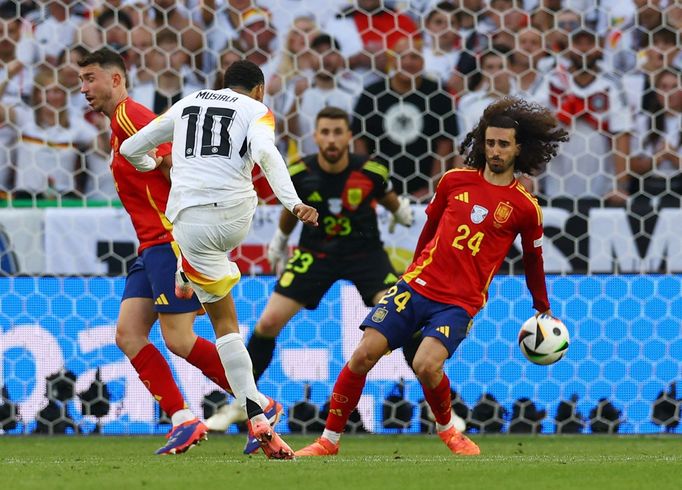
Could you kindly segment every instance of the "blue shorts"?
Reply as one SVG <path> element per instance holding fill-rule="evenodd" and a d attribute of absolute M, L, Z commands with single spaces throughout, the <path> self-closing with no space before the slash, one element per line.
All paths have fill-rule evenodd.
<path fill-rule="evenodd" d="M 361 329 L 368 327 L 375 329 L 387 338 L 391 351 L 404 346 L 417 332 L 421 332 L 424 337 L 434 337 L 442 342 L 451 357 L 461 342 L 465 338 L 472 323 L 472 319 L 462 307 L 438 302 L 429 299 L 418 293 L 401 280 L 386 293 L 364 320 Z"/>
<path fill-rule="evenodd" d="M 170 243 L 166 243 L 149 247 L 143 250 L 140 256 L 136 259 L 128 273 L 121 301 L 130 298 L 150 298 L 154 300 L 154 310 L 159 313 L 184 313 L 198 310 L 202 307 L 194 294 L 190 300 L 179 299 L 175 295 L 175 274 L 177 267 L 177 256 Z"/>

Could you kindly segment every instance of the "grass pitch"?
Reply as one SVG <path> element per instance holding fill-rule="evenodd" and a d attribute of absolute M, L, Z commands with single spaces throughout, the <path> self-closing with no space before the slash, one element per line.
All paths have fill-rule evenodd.
<path fill-rule="evenodd" d="M 300 458 L 294 461 L 268 461 L 261 455 L 242 456 L 243 437 L 212 435 L 208 441 L 184 455 L 159 457 L 152 454 L 164 441 L 158 437 L 16 437 L 0 436 L 0 488 L 5 489 L 161 489 L 266 489 L 279 490 L 284 488 L 338 490 L 372 489 L 419 490 L 455 488 L 462 489 L 545 489 L 598 490 L 661 489 L 682 488 L 682 439 L 672 436 L 633 437 L 565 436 L 473 436 L 483 452 L 479 457 L 457 457 L 452 455 L 436 436 L 345 436 L 339 456 L 332 458 Z M 284 438 L 296 449 L 312 441 L 314 437 L 289 437 Z"/>

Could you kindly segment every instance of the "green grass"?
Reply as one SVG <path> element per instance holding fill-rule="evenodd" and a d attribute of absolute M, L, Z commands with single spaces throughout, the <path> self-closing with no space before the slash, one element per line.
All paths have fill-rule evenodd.
<path fill-rule="evenodd" d="M 246 456 L 241 454 L 243 438 L 235 436 L 212 436 L 210 441 L 182 456 L 156 457 L 152 452 L 164 441 L 157 437 L 16 437 L 0 436 L 0 489 L 42 488 L 75 490 L 82 489 L 211 489 L 230 490 L 240 488 L 278 490 L 284 488 L 351 490 L 358 488 L 388 488 L 392 490 L 453 488 L 489 490 L 498 489 L 619 489 L 648 489 L 663 490 L 682 487 L 682 441 L 679 437 L 519 436 L 473 436 L 482 449 L 482 456 L 468 458 L 452 456 L 436 436 L 348 436 L 343 439 L 341 454 L 333 458 L 300 459 L 293 461 L 267 461 L 262 455 Z M 313 440 L 313 437 L 289 437 L 285 438 L 296 449 Z"/>

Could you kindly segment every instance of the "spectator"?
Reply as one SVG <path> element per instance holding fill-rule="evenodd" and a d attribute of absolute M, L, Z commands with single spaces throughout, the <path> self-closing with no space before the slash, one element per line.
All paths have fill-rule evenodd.
<path fill-rule="evenodd" d="M 537 100 L 545 105 L 556 109 L 558 119 L 571 129 L 571 140 L 561 147 L 561 151 L 543 178 L 544 195 L 548 198 L 566 197 L 573 198 L 595 198 L 608 201 L 611 205 L 624 205 L 627 199 L 630 179 L 627 166 L 627 159 L 630 152 L 630 132 L 632 128 L 632 113 L 625 103 L 625 99 L 620 81 L 599 71 L 598 64 L 601 55 L 595 34 L 584 29 L 572 34 L 568 57 L 571 64 L 568 70 L 560 66 L 548 75 L 536 93 Z"/>
<path fill-rule="evenodd" d="M 66 90 L 68 98 L 68 104 L 72 117 L 81 117 L 87 110 L 87 101 L 80 94 L 80 82 L 77 63 L 84 55 L 88 53 L 87 49 L 80 45 L 75 45 L 62 51 L 57 59 L 57 69 L 59 84 Z"/>
<path fill-rule="evenodd" d="M 342 40 L 342 55 L 348 60 L 350 68 L 363 76 L 363 85 L 378 80 L 380 74 L 386 72 L 388 68 L 386 50 L 392 50 L 400 39 L 417 35 L 417 26 L 408 15 L 399 13 L 386 5 L 384 0 L 356 0 L 353 6 L 348 7 L 327 23 L 325 27 L 326 32 L 335 39 Z"/>
<path fill-rule="evenodd" d="M 146 15 L 144 22 L 153 32 L 168 29 L 180 34 L 180 40 L 179 44 L 189 55 L 188 64 L 196 73 L 199 77 L 203 62 L 202 58 L 204 45 L 204 35 L 200 27 L 193 21 L 190 10 L 187 7 L 185 1 L 168 0 L 150 0 L 150 8 L 145 10 Z"/>
<path fill-rule="evenodd" d="M 420 41 L 412 38 L 402 38 L 394 46 L 393 55 L 395 66 L 392 76 L 366 87 L 355 107 L 352 131 L 356 135 L 355 148 L 356 153 L 369 155 L 373 154 L 389 162 L 396 190 L 400 194 L 410 193 L 417 201 L 426 202 L 432 195 L 437 181 L 449 165 L 453 150 L 453 142 L 457 133 L 456 121 L 453 112 L 453 100 L 442 90 L 437 83 L 422 77 L 423 63 Z"/>
<path fill-rule="evenodd" d="M 637 53 L 649 44 L 649 36 L 660 27 L 663 21 L 662 12 L 660 8 L 660 0 L 631 0 L 616 2 L 607 15 L 608 28 L 604 34 L 604 61 L 606 69 L 620 74 L 629 72 L 636 67 L 637 59 Z M 598 33 L 603 34 L 600 29 Z"/>
<path fill-rule="evenodd" d="M 264 74 L 265 80 L 269 80 L 275 72 L 277 68 L 276 50 L 275 42 L 277 34 L 269 19 L 269 14 L 265 11 L 261 9 L 251 9 L 242 16 L 242 26 L 239 31 L 236 42 L 240 49 L 245 55 L 245 59 L 258 65 Z"/>
<path fill-rule="evenodd" d="M 203 88 L 198 82 L 189 66 L 189 55 L 179 44 L 179 34 L 170 29 L 163 29 L 156 36 L 156 47 L 150 50 L 145 57 L 145 67 L 149 72 L 154 74 L 154 78 L 142 83 L 136 83 L 131 92 L 131 97 L 143 105 L 152 109 L 155 114 L 160 114 L 164 112 L 173 104 L 183 97 Z"/>
<path fill-rule="evenodd" d="M 27 66 L 45 63 L 55 66 L 59 55 L 64 49 L 75 43 L 81 43 L 81 30 L 92 21 L 85 19 L 83 15 L 85 12 L 80 2 L 74 2 L 62 0 L 47 0 L 44 8 L 31 12 L 26 18 L 32 25 L 32 37 L 22 37 L 19 49 L 22 53 L 22 60 Z"/>
<path fill-rule="evenodd" d="M 296 97 L 309 86 L 315 70 L 316 58 L 311 49 L 311 42 L 317 34 L 317 26 L 313 17 L 301 17 L 296 19 L 287 34 L 285 47 L 278 54 L 276 71 L 266 83 L 266 92 L 269 98 L 264 102 L 274 111 L 276 122 L 276 133 L 287 139 L 289 135 L 289 131 L 286 118 L 288 113 L 292 108 Z"/>
<path fill-rule="evenodd" d="M 622 78 L 628 104 L 635 115 L 640 113 L 646 100 L 654 98 L 653 81 L 655 74 L 664 68 L 675 66 L 675 58 L 679 51 L 677 44 L 677 34 L 666 27 L 654 32 L 652 39 L 652 43 L 640 53 L 638 67 L 626 74 Z"/>
<path fill-rule="evenodd" d="M 91 146 L 96 137 L 96 130 L 82 119 L 71 118 L 68 109 L 66 92 L 60 87 L 54 69 L 42 69 L 35 75 L 31 105 L 35 109 L 32 117 L 22 120 L 19 112 L 11 108 L 3 108 L 0 123 L 8 120 L 19 126 L 19 136 L 16 148 L 16 195 L 20 197 L 43 197 L 50 198 L 82 196 L 82 189 L 86 168 L 85 153 Z"/>
<path fill-rule="evenodd" d="M 491 103 L 500 98 L 515 93 L 515 86 L 512 75 L 507 64 L 507 55 L 501 52 L 505 49 L 496 47 L 482 55 L 480 59 L 480 77 L 476 77 L 479 81 L 472 91 L 465 95 L 459 100 L 457 114 L 460 141 L 473 129 L 480 119 L 484 111 Z"/>
<path fill-rule="evenodd" d="M 25 67 L 17 58 L 16 48 L 21 36 L 21 21 L 16 15 L 16 11 L 13 5 L 5 4 L 0 8 L 0 106 L 6 109 L 27 112 L 26 117 L 31 109 L 22 102 L 28 102 L 31 94 L 31 71 Z M 11 124 L 1 124 L 0 129 L 0 192 L 6 193 L 12 188 L 13 170 L 11 166 L 12 149 L 17 137 L 17 127 Z"/>
<path fill-rule="evenodd" d="M 292 134 L 300 138 L 298 152 L 304 156 L 319 151 L 313 137 L 314 128 L 317 115 L 324 107 L 332 106 L 340 108 L 350 114 L 353 109 L 356 99 L 362 89 L 360 82 L 346 67 L 346 63 L 340 53 L 341 49 L 339 43 L 328 35 L 322 33 L 312 43 L 312 49 L 319 57 L 319 67 L 316 73 L 311 86 L 300 93 L 296 92 L 289 120 L 289 127 Z"/>
<path fill-rule="evenodd" d="M 646 198 L 651 198 L 658 205 L 679 207 L 682 194 L 682 174 L 680 170 L 680 159 L 682 123 L 682 89 L 680 71 L 666 69 L 657 74 L 654 81 L 655 95 L 644 102 L 643 111 L 637 115 L 636 134 L 641 136 L 637 154 L 632 160 L 632 170 L 639 178 L 632 180 L 631 192 L 638 195 L 643 192 Z"/>
<path fill-rule="evenodd" d="M 553 58 L 549 57 L 543 48 L 543 41 L 542 34 L 534 28 L 528 28 L 518 32 L 518 48 L 511 53 L 509 57 L 511 71 L 515 74 L 516 78 L 517 94 L 527 93 L 525 94 L 533 93 L 541 82 L 544 73 L 550 70 L 553 63 Z"/>
<path fill-rule="evenodd" d="M 540 0 L 531 14 L 531 26 L 541 32 L 547 32 L 555 27 L 558 13 L 563 10 L 562 0 Z"/>
<path fill-rule="evenodd" d="M 205 70 L 209 71 L 215 66 L 215 59 L 228 43 L 237 39 L 240 30 L 243 24 L 243 16 L 255 7 L 253 0 L 228 0 L 218 3 L 214 0 L 201 0 L 201 15 L 206 35 L 206 40 L 208 49 L 204 57 Z"/>
<path fill-rule="evenodd" d="M 95 22 L 86 24 L 82 30 L 82 42 L 85 47 L 94 50 L 106 45 L 120 53 L 128 49 L 131 44 L 130 34 L 134 25 L 130 16 L 123 10 L 112 8 L 107 8 L 96 14 L 94 18 Z"/>
<path fill-rule="evenodd" d="M 424 22 L 425 30 L 424 63 L 425 67 L 424 73 L 431 78 L 446 83 L 456 68 L 460 58 L 460 38 L 456 31 L 456 19 L 455 15 L 456 7 L 449 2 L 444 1 L 437 4 L 427 15 Z"/>

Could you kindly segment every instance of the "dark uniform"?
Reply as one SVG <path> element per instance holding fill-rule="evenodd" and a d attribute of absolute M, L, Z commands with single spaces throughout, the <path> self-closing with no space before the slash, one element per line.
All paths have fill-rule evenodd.
<path fill-rule="evenodd" d="M 288 166 L 297 193 L 305 204 L 315 207 L 319 213 L 319 227 L 303 227 L 298 248 L 294 252 L 276 286 L 276 292 L 303 304 L 308 309 L 315 309 L 323 296 L 337 280 L 344 279 L 351 281 L 357 288 L 367 306 L 373 306 L 373 296 L 394 284 L 398 278 L 382 245 L 375 209 L 376 200 L 383 198 L 391 189 L 388 169 L 385 165 L 351 153 L 348 166 L 341 174 L 330 174 L 321 169 L 314 153 Z"/>

